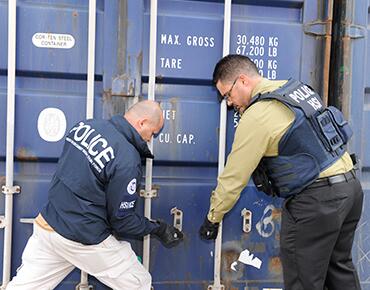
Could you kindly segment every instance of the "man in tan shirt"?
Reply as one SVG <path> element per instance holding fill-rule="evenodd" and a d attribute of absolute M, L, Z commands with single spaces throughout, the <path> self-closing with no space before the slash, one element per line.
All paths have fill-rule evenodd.
<path fill-rule="evenodd" d="M 311 88 L 295 80 L 283 81 L 271 81 L 260 76 L 255 65 L 249 58 L 238 55 L 229 55 L 220 60 L 214 70 L 213 81 L 221 95 L 241 116 L 232 147 L 223 172 L 218 178 L 217 186 L 211 195 L 209 212 L 200 230 L 200 234 L 203 239 L 213 239 L 217 237 L 219 223 L 227 212 L 231 210 L 239 198 L 241 192 L 247 184 L 252 174 L 257 187 L 262 186 L 265 192 L 271 192 L 286 199 L 283 207 L 281 233 L 281 258 L 283 266 L 285 290 L 293 289 L 321 290 L 326 286 L 330 289 L 360 289 L 358 278 L 351 259 L 351 251 L 355 229 L 361 214 L 363 194 L 361 186 L 354 173 L 352 161 L 344 146 L 350 137 L 346 135 L 349 128 L 341 113 L 333 107 L 326 111 L 319 97 Z M 335 123 L 340 119 L 340 124 Z M 262 179 L 262 184 L 257 183 Z"/>

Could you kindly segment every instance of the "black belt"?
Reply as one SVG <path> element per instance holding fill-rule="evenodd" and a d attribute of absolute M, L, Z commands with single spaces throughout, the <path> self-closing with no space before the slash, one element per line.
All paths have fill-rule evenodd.
<path fill-rule="evenodd" d="M 345 173 L 332 176 L 328 177 L 320 178 L 318 179 L 313 183 L 306 188 L 313 188 L 325 186 L 331 186 L 331 185 L 343 182 L 348 182 L 348 181 L 356 178 L 356 175 L 354 170 L 352 170 L 350 171 Z"/>

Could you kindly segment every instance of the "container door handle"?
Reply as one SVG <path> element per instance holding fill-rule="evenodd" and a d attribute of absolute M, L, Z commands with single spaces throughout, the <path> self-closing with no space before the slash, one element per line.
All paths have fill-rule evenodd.
<path fill-rule="evenodd" d="M 243 218 L 243 232 L 248 233 L 251 231 L 252 225 L 252 212 L 250 211 L 245 208 L 241 211 L 241 215 Z"/>
<path fill-rule="evenodd" d="M 174 219 L 173 226 L 179 230 L 180 231 L 182 231 L 183 215 L 183 211 L 180 210 L 175 207 L 171 209 L 171 214 L 174 215 Z"/>

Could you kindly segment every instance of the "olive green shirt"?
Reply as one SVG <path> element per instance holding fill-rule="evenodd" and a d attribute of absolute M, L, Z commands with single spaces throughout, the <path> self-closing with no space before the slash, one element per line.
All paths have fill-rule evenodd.
<path fill-rule="evenodd" d="M 276 100 L 265 100 L 256 103 L 252 106 L 248 107 L 240 119 L 239 124 L 235 132 L 234 140 L 230 154 L 228 156 L 224 170 L 218 178 L 218 183 L 216 188 L 212 193 L 210 200 L 210 209 L 208 215 L 208 219 L 212 222 L 220 222 L 225 214 L 230 210 L 238 200 L 241 192 L 246 186 L 253 172 L 263 157 L 272 157 L 278 155 L 278 145 L 280 140 L 294 121 L 294 114 L 287 106 Z M 349 155 L 347 152 L 331 166 L 319 174 L 320 178 L 346 172 L 352 169 L 353 165 Z M 263 78 L 261 82 L 253 89 L 252 96 L 259 94 L 273 91 L 285 84 L 288 81 L 274 81 Z"/>

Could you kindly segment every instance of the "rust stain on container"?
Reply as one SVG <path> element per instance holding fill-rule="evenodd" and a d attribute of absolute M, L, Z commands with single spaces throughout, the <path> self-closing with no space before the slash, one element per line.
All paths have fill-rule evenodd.
<path fill-rule="evenodd" d="M 272 257 L 269 261 L 268 268 L 269 266 L 269 272 L 273 273 L 274 275 L 278 274 L 278 275 L 282 274 L 282 266 L 280 258 L 276 256 L 277 257 Z"/>
<path fill-rule="evenodd" d="M 74 10 L 72 13 L 72 30 L 73 34 L 78 35 L 79 23 L 79 15 L 78 11 Z"/>
<path fill-rule="evenodd" d="M 31 152 L 24 147 L 22 147 L 18 149 L 15 155 L 16 158 L 23 161 L 37 161 L 38 159 L 38 157 L 36 156 Z"/>
<path fill-rule="evenodd" d="M 144 52 L 140 51 L 136 58 L 137 63 L 139 71 L 141 71 L 143 58 L 143 53 Z"/>
<path fill-rule="evenodd" d="M 272 211 L 272 218 L 276 220 L 277 219 L 281 219 L 281 209 L 279 208 L 274 208 Z"/>
<path fill-rule="evenodd" d="M 266 252 L 266 243 L 262 242 L 250 242 L 248 245 L 248 249 L 253 253 L 262 253 Z"/>
<path fill-rule="evenodd" d="M 229 290 L 237 289 L 232 284 L 243 277 L 244 265 L 238 262 L 237 262 L 242 249 L 239 241 L 228 241 L 222 245 L 221 256 L 221 271 L 222 283 L 225 287 L 225 289 L 231 289 Z M 231 265 L 236 261 L 235 270 L 231 270 Z"/>
<path fill-rule="evenodd" d="M 233 249 L 230 249 L 222 251 L 222 266 L 224 271 L 227 272 L 232 273 L 230 266 L 234 261 L 237 261 L 240 253 Z"/>
<path fill-rule="evenodd" d="M 109 102 L 112 96 L 112 90 L 110 89 L 106 90 L 103 90 L 103 102 Z"/>
<path fill-rule="evenodd" d="M 5 185 L 6 183 L 6 177 L 4 176 L 0 176 L 0 187 Z"/>

